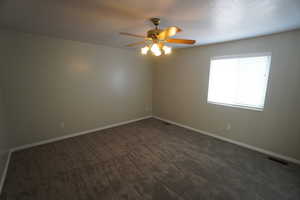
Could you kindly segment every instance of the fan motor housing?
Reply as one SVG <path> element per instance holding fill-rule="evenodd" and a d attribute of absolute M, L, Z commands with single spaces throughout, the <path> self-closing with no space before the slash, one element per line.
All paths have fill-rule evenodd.
<path fill-rule="evenodd" d="M 154 39 L 158 39 L 158 36 L 161 31 L 162 33 L 162 30 L 158 29 L 152 29 L 147 32 L 147 37 Z"/>

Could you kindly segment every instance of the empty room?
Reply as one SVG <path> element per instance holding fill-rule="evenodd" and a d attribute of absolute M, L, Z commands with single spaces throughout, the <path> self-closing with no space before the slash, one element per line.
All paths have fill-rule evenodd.
<path fill-rule="evenodd" d="M 140 0 L 0 0 L 0 200 L 300 200 L 300 11 L 300 0 L 185 0 L 154 0 L 150 1 Z"/>

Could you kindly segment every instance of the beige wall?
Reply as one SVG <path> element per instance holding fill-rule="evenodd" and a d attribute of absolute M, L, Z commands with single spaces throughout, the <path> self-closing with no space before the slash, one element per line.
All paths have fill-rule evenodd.
<path fill-rule="evenodd" d="M 300 81 L 300 31 L 296 31 L 253 39 L 237 41 L 214 45 L 177 50 L 171 56 L 155 58 L 150 62 L 144 57 L 139 56 L 139 52 L 82 43 L 8 31 L 0 31 L 0 74 L 3 97 L 5 105 L 10 143 L 10 148 L 99 127 L 144 116 L 151 114 L 153 85 L 153 102 L 155 115 L 241 142 L 295 158 L 300 160 L 300 124 L 298 120 L 300 116 L 300 95 L 299 91 Z M 206 103 L 208 84 L 209 62 L 211 56 L 216 56 L 251 53 L 257 52 L 272 52 L 272 62 L 266 99 L 265 110 L 261 112 L 221 106 Z M 0 146 L 5 152 L 7 143 L 3 145 L 2 133 Z M 231 130 L 226 130 L 227 123 L 231 123 Z M 152 83 L 152 66 L 153 70 L 153 84 Z M 0 123 L 0 130 L 4 126 Z"/>
<path fill-rule="evenodd" d="M 3 101 L 2 91 L 0 87 L 0 180 L 1 180 L 3 172 L 7 158 L 8 154 L 8 133 L 6 127 L 5 111 L 5 107 Z M 0 186 L 0 191 L 1 189 L 1 184 Z"/>
<path fill-rule="evenodd" d="M 14 147 L 60 136 L 96 128 L 115 123 L 142 117 L 151 114 L 152 100 L 151 69 L 145 57 L 140 56 L 137 52 L 108 47 L 33 35 L 0 30 L 0 49 L 2 53 L 0 61 L 1 84 L 3 88 L 4 101 L 7 107 L 7 114 L 10 137 L 10 146 Z"/>
<path fill-rule="evenodd" d="M 160 117 L 168 119 L 198 129 L 213 133 L 230 139 L 248 144 L 298 159 L 300 161 L 300 125 L 299 121 L 300 117 L 300 31 L 294 31 L 285 33 L 252 39 L 238 41 L 206 46 L 182 49 L 175 52 L 169 57 L 160 58 L 154 60 L 155 67 L 153 77 L 153 96 L 154 114 Z M 266 98 L 265 108 L 263 112 L 242 109 L 209 104 L 206 102 L 208 87 L 210 57 L 215 56 L 231 55 L 253 53 L 257 52 L 272 52 L 272 61 Z M 227 123 L 231 123 L 231 130 L 226 130 Z"/>

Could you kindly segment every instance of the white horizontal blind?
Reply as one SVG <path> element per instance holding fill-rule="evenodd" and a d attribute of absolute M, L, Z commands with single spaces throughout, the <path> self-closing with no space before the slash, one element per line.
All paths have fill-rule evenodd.
<path fill-rule="evenodd" d="M 264 106 L 265 96 L 267 85 L 270 63 L 271 55 L 269 54 L 247 57 L 216 58 L 211 60 L 209 80 L 208 98 L 208 102 L 213 103 L 237 106 L 243 107 L 254 108 L 262 110 Z"/>

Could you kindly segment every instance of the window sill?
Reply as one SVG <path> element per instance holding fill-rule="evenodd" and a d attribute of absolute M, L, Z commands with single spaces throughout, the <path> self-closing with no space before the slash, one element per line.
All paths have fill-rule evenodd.
<path fill-rule="evenodd" d="M 237 108 L 245 109 L 247 110 L 258 111 L 262 112 L 264 108 L 251 107 L 239 105 L 228 104 L 216 102 L 207 101 L 207 103 L 217 105 L 230 107 Z"/>

